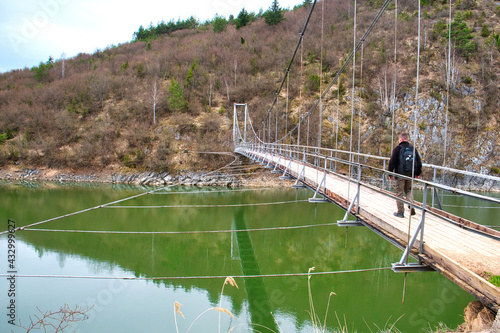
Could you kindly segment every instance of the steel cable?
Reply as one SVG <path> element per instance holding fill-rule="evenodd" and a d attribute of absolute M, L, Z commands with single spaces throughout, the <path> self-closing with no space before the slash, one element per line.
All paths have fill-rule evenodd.
<path fill-rule="evenodd" d="M 185 231 L 124 231 L 102 230 L 75 230 L 53 229 L 37 229 L 33 228 L 23 230 L 25 231 L 48 232 L 75 233 L 104 234 L 118 234 L 157 235 L 155 234 L 164 235 L 189 234 L 208 234 L 221 233 L 244 232 L 269 231 L 286 230 L 290 230 L 303 229 L 317 227 L 335 226 L 338 223 L 334 222 L 333 223 L 315 224 L 298 226 L 282 227 L 260 228 L 243 229 L 229 230 L 207 230 Z"/>
<path fill-rule="evenodd" d="M 38 275 L 20 274 L 16 275 L 16 278 L 53 278 L 76 279 L 110 280 L 141 280 L 145 281 L 160 280 L 176 280 L 199 279 L 224 279 L 230 276 L 234 278 L 260 278 L 283 277 L 305 276 L 322 275 L 344 274 L 351 273 L 372 272 L 386 270 L 391 270 L 391 267 L 382 267 L 376 268 L 350 270 L 317 272 L 301 273 L 291 273 L 251 275 L 233 275 L 205 276 L 182 276 L 160 277 L 128 277 L 106 276 L 88 276 L 66 275 Z M 0 274 L 0 277 L 6 277 L 11 276 L 6 274 Z"/>

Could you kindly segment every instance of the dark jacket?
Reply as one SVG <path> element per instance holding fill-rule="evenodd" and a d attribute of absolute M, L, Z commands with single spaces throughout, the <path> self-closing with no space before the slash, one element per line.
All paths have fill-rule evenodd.
<path fill-rule="evenodd" d="M 389 162 L 388 171 L 393 172 L 399 173 L 398 170 L 400 151 L 402 147 L 409 147 L 411 146 L 409 142 L 405 141 L 403 141 L 397 146 L 393 149 L 391 157 Z M 418 152 L 415 147 L 415 156 L 416 154 L 415 167 L 414 174 L 416 177 L 421 175 L 422 169 L 422 164 L 420 156 Z"/>

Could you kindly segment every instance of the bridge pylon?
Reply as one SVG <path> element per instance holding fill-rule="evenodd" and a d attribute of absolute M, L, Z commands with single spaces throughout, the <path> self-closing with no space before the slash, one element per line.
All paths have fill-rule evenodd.
<path fill-rule="evenodd" d="M 248 107 L 247 103 L 234 103 L 233 120 L 233 141 L 236 148 L 236 146 L 240 141 L 247 142 L 247 131 L 248 125 L 247 127 L 248 117 Z M 239 129 L 238 118 L 237 111 L 239 106 L 243 106 L 245 107 L 244 116 L 244 129 L 243 138 L 241 137 L 241 133 Z"/>

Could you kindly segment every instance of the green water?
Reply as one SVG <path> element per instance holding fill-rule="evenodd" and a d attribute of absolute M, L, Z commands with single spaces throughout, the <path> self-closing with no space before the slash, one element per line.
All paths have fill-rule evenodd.
<path fill-rule="evenodd" d="M 322 224 L 335 222 L 343 217 L 344 212 L 333 204 L 312 204 L 301 201 L 313 196 L 310 190 L 278 189 L 248 190 L 170 188 L 170 195 L 162 191 L 118 204 L 122 206 L 185 206 L 174 208 L 102 208 L 37 226 L 46 229 L 146 232 L 151 231 L 179 231 L 234 230 L 224 233 L 135 234 L 70 233 L 33 231 L 17 231 L 16 236 L 16 270 L 19 275 L 57 275 L 87 277 L 219 277 L 157 280 L 33 277 L 16 277 L 16 321 L 26 323 L 41 311 L 58 309 L 62 306 L 90 308 L 88 320 L 72 325 L 70 331 L 87 332 L 176 332 L 175 318 L 180 332 L 186 332 L 192 323 L 191 332 L 219 332 L 219 318 L 221 331 L 248 332 L 252 324 L 266 326 L 270 331 L 254 325 L 261 331 L 314 332 L 310 311 L 307 276 L 297 276 L 234 278 L 239 288 L 225 285 L 222 301 L 220 295 L 225 276 L 307 273 L 309 268 L 315 266 L 315 272 L 332 272 L 387 267 L 401 258 L 401 251 L 366 228 L 344 228 L 325 226 L 267 231 L 244 231 L 251 229 Z M 352 332 L 373 332 L 393 325 L 402 332 L 419 332 L 442 323 L 454 328 L 462 322 L 463 310 L 473 298 L 438 273 L 414 273 L 407 276 L 405 301 L 402 305 L 404 275 L 384 270 L 311 276 L 310 283 L 314 310 L 320 321 L 324 322 L 330 292 L 336 293 L 331 299 L 325 326 L 331 332 L 341 326 Z M 15 220 L 18 227 L 142 193 L 152 189 L 121 186 L 98 185 L 8 184 L 0 184 L 1 194 L 0 211 L 1 231 L 7 230 L 7 219 Z M 24 332 L 8 323 L 9 283 L 3 276 L 0 283 L 1 316 L 0 331 Z M 7 235 L 0 237 L 0 265 L 3 275 L 7 270 Z M 232 313 L 234 318 L 211 309 L 197 319 L 202 312 L 220 305 Z M 182 304 L 181 310 L 185 317 L 174 317 L 174 305 L 176 301 Z M 227 207 L 195 208 L 184 205 L 225 205 Z M 282 202 L 276 205 L 245 206 L 249 204 Z"/>

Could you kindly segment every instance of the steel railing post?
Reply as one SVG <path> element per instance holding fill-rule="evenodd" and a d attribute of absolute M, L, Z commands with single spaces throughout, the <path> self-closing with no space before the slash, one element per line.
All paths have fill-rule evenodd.
<path fill-rule="evenodd" d="M 358 164 L 358 179 L 357 190 L 358 194 L 357 197 L 357 213 L 356 220 L 358 220 L 358 216 L 360 211 L 360 200 L 361 182 L 361 164 Z"/>
<path fill-rule="evenodd" d="M 436 187 L 433 187 L 432 205 L 433 209 L 435 206 L 435 198 L 437 195 L 437 191 Z M 435 168 L 433 168 L 433 182 L 436 183 L 437 175 L 437 169 Z"/>
<path fill-rule="evenodd" d="M 383 170 L 384 170 L 382 178 L 382 189 L 387 189 L 388 191 L 386 176 L 386 171 L 385 173 L 386 167 L 386 162 L 384 159 L 383 164 Z"/>
<path fill-rule="evenodd" d="M 424 189 L 422 207 L 422 215 L 421 220 L 422 218 L 422 225 L 420 233 L 420 244 L 419 253 L 422 254 L 423 252 L 423 239 L 424 235 L 425 219 L 426 210 L 427 192 L 427 185 L 428 184 L 424 183 Z"/>

